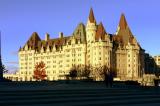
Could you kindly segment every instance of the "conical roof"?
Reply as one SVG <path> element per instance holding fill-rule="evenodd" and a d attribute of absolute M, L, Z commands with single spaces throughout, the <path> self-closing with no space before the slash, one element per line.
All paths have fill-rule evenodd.
<path fill-rule="evenodd" d="M 80 38 L 82 42 L 85 42 L 86 40 L 86 36 L 85 25 L 82 23 L 78 24 L 78 25 L 74 31 L 73 34 L 74 37 L 79 38 Z"/>
<path fill-rule="evenodd" d="M 92 7 L 90 10 L 89 17 L 89 21 L 92 23 L 96 23 L 96 21 L 94 15 Z"/>
<path fill-rule="evenodd" d="M 133 36 L 133 35 L 128 25 L 124 14 L 121 14 L 121 15 L 118 27 L 117 31 L 117 35 L 120 40 L 121 38 L 121 42 L 125 43 L 123 44 L 128 44 L 128 42 L 132 43 L 130 41 L 132 40 Z"/>
<path fill-rule="evenodd" d="M 41 40 L 38 34 L 36 33 L 38 32 L 33 32 L 31 36 L 27 42 L 26 45 L 28 45 L 28 47 L 34 48 L 38 45 L 38 41 L 42 41 Z"/>
<path fill-rule="evenodd" d="M 33 32 L 31 36 L 28 41 L 37 41 L 41 40 L 37 32 Z"/>
<path fill-rule="evenodd" d="M 125 17 L 123 13 L 122 12 L 121 17 L 119 23 L 119 27 L 122 29 L 126 29 L 126 28 L 128 25 Z"/>
<path fill-rule="evenodd" d="M 102 23 L 102 21 L 98 26 L 95 38 L 97 40 L 99 40 L 101 37 L 102 41 L 105 37 L 106 32 Z"/>

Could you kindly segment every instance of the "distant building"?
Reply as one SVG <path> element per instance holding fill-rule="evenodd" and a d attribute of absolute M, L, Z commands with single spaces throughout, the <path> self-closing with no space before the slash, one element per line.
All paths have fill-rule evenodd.
<path fill-rule="evenodd" d="M 154 58 L 147 53 L 145 53 L 145 74 L 155 74 L 157 71 L 157 66 L 155 61 Z"/>
<path fill-rule="evenodd" d="M 160 73 L 160 55 L 156 55 L 158 56 L 154 56 L 154 60 L 157 66 L 157 72 Z"/>
<path fill-rule="evenodd" d="M 103 22 L 97 23 L 91 8 L 87 23 L 87 24 L 80 23 L 71 35 L 66 37 L 61 33 L 59 33 L 59 38 L 51 39 L 48 33 L 43 41 L 35 31 L 23 47 L 19 49 L 19 65 L 20 69 L 17 75 L 19 81 L 34 81 L 33 77 L 33 73 L 34 67 L 36 63 L 41 61 L 45 62 L 46 66 L 47 80 L 54 80 L 63 79 L 65 75 L 69 74 L 70 69 L 75 65 L 91 65 L 94 67 L 99 67 L 105 65 L 109 68 L 113 67 L 117 69 L 117 77 L 121 80 L 139 80 L 143 75 L 145 66 L 144 61 L 144 51 L 141 47 L 132 33 L 128 25 L 124 14 L 122 14 L 119 23 L 118 28 L 115 34 L 111 34 L 107 33 L 102 23 Z M 99 78 L 95 78 L 95 80 L 99 80 Z M 92 73 L 95 74 L 97 73 Z"/>
<path fill-rule="evenodd" d="M 154 56 L 154 59 L 157 65 L 160 67 L 160 55 L 156 55 L 158 56 Z"/>

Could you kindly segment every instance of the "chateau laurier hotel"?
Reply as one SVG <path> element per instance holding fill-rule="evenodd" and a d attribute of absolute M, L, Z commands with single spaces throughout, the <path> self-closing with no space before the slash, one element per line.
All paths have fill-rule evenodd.
<path fill-rule="evenodd" d="M 117 69 L 117 78 L 121 80 L 137 80 L 141 78 L 144 72 L 144 50 L 140 46 L 130 29 L 125 18 L 124 14 L 121 15 L 119 23 L 117 30 L 115 34 L 109 34 L 105 29 L 102 23 L 97 23 L 92 9 L 91 8 L 89 15 L 88 20 L 86 25 L 80 23 L 70 36 L 64 36 L 63 33 L 59 33 L 59 37 L 54 39 L 50 38 L 50 34 L 46 34 L 44 40 L 41 39 L 35 31 L 23 47 L 19 49 L 19 70 L 16 74 L 17 78 L 16 80 L 21 81 L 34 81 L 33 77 L 33 73 L 34 69 L 36 63 L 42 61 L 45 63 L 46 67 L 47 80 L 54 80 L 63 79 L 64 76 L 68 74 L 71 68 L 75 65 L 90 65 L 94 67 L 97 67 L 105 65 L 109 67 L 113 67 Z M 98 78 L 95 79 L 98 80 Z"/>

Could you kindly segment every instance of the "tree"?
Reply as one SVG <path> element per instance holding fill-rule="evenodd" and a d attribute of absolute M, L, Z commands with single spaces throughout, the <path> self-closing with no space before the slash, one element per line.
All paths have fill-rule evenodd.
<path fill-rule="evenodd" d="M 101 80 L 105 80 L 106 75 L 110 75 L 114 77 L 116 77 L 117 71 L 117 69 L 115 68 L 109 67 L 106 65 L 102 65 L 104 66 L 94 67 L 93 72 L 94 79 L 95 77 L 97 80 L 97 78 Z"/>
<path fill-rule="evenodd" d="M 77 77 L 77 71 L 76 66 L 73 66 L 70 71 L 69 74 L 69 76 L 73 79 Z"/>
<path fill-rule="evenodd" d="M 112 75 L 110 76 L 116 77 L 117 73 L 117 69 L 113 67 L 110 67 L 110 68 L 105 65 L 103 66 L 102 67 L 102 71 L 101 75 L 104 77 L 105 74 Z"/>
<path fill-rule="evenodd" d="M 45 69 L 46 67 L 45 68 L 45 63 L 42 61 L 38 63 L 37 62 L 35 66 L 33 78 L 35 78 L 37 80 L 44 80 L 45 78 L 46 77 L 47 77 Z"/>
<path fill-rule="evenodd" d="M 6 65 L 2 65 L 3 74 L 4 73 L 8 73 L 8 71 L 5 66 Z"/>
<path fill-rule="evenodd" d="M 98 69 L 99 75 L 102 80 L 104 80 L 104 81 L 106 85 L 107 86 L 108 86 L 112 87 L 113 83 L 113 78 L 116 77 L 117 73 L 117 69 L 112 67 L 109 68 L 108 66 L 104 65 L 105 66 L 100 66 Z"/>
<path fill-rule="evenodd" d="M 81 79 L 85 78 L 84 77 L 88 79 L 90 75 L 91 70 L 91 66 L 90 65 L 86 66 L 88 65 L 75 65 L 70 69 L 69 76 L 73 78 L 78 77 Z"/>
<path fill-rule="evenodd" d="M 81 77 L 82 75 L 82 77 L 86 77 L 88 80 L 91 72 L 91 65 L 85 65 L 82 69 Z"/>

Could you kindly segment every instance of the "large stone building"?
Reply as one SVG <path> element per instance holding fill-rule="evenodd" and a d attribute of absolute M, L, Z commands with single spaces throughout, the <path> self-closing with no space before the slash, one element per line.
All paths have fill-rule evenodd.
<path fill-rule="evenodd" d="M 47 79 L 50 80 L 57 80 L 62 78 L 69 73 L 69 70 L 75 65 L 90 65 L 94 67 L 104 66 L 105 65 L 110 68 L 113 67 L 117 69 L 117 77 L 121 80 L 139 80 L 144 72 L 144 50 L 140 46 L 136 39 L 132 33 L 128 25 L 124 14 L 121 15 L 119 23 L 117 30 L 115 34 L 109 34 L 105 29 L 102 22 L 98 23 L 97 22 L 94 16 L 93 10 L 91 8 L 86 26 L 81 22 L 70 36 L 64 36 L 63 33 L 59 33 L 59 38 L 51 39 L 48 33 L 45 36 L 45 40 L 42 40 L 36 32 L 34 32 L 26 43 L 23 47 L 19 49 L 19 66 L 20 68 L 18 73 L 17 71 L 18 81 L 30 81 L 34 80 L 33 77 L 33 71 L 36 63 L 42 61 L 46 64 L 47 68 L 46 67 Z M 95 78 L 97 80 L 99 79 Z"/>

